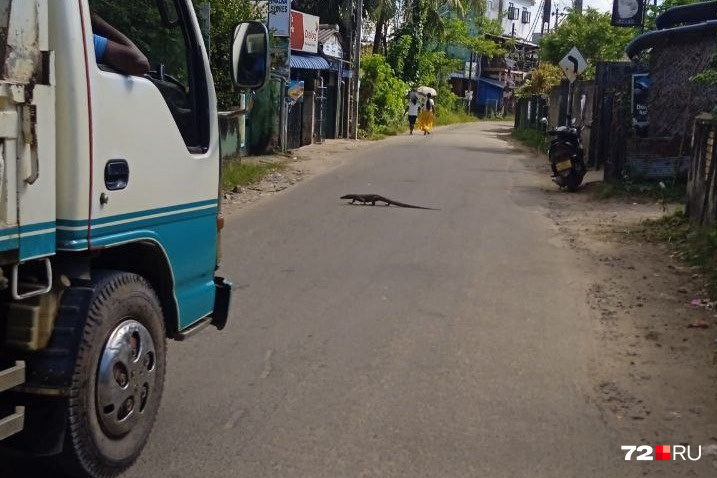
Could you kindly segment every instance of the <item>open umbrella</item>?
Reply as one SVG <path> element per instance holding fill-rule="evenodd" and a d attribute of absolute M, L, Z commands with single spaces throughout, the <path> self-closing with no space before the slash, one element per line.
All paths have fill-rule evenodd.
<path fill-rule="evenodd" d="M 434 97 L 436 97 L 437 93 L 435 89 L 430 87 L 423 86 L 416 88 L 416 92 L 421 95 L 427 96 L 429 94 Z"/>

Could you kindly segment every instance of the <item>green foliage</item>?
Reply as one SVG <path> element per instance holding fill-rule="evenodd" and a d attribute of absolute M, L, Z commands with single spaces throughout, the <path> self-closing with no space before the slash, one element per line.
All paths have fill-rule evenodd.
<path fill-rule="evenodd" d="M 224 163 L 222 171 L 222 187 L 224 191 L 230 191 L 236 186 L 248 186 L 260 182 L 264 177 L 273 172 L 285 170 L 286 165 L 278 163 L 246 163 L 235 161 L 229 161 Z"/>
<path fill-rule="evenodd" d="M 440 116 L 446 113 L 460 108 L 457 96 L 453 92 L 449 82 L 450 74 L 454 71 L 462 69 L 462 61 L 448 57 L 444 50 L 425 52 L 419 59 L 419 70 L 418 81 L 419 85 L 432 87 L 436 89 L 438 96 L 436 99 L 436 113 Z"/>
<path fill-rule="evenodd" d="M 446 33 L 441 43 L 445 45 L 450 45 L 462 47 L 480 56 L 493 57 L 506 53 L 496 42 L 485 37 L 486 33 L 500 33 L 500 26 L 496 26 L 494 21 L 481 17 L 482 21 L 478 21 L 477 25 L 481 33 L 479 34 L 474 34 L 470 32 L 466 21 L 456 18 L 446 20 Z"/>
<path fill-rule="evenodd" d="M 231 52 L 234 31 L 237 24 L 244 21 L 259 19 L 259 13 L 251 0 L 208 0 L 211 5 L 211 42 L 210 62 L 216 90 L 219 109 L 229 109 L 238 104 L 238 93 L 235 89 L 231 77 L 230 66 Z"/>
<path fill-rule="evenodd" d="M 537 150 L 542 153 L 547 154 L 550 142 L 549 137 L 542 131 L 530 128 L 518 128 L 511 131 L 511 136 L 518 141 L 529 147 Z"/>
<path fill-rule="evenodd" d="M 408 57 L 412 43 L 412 36 L 408 34 L 401 34 L 394 39 L 389 45 L 387 56 L 386 58 L 389 64 L 397 75 L 406 81 L 406 76 L 404 72 L 406 71 L 406 60 Z M 416 74 L 414 72 L 408 76 L 409 78 Z"/>
<path fill-rule="evenodd" d="M 572 10 L 558 28 L 543 37 L 540 42 L 542 59 L 557 65 L 573 46 L 577 47 L 591 66 L 585 75 L 588 79 L 594 75 L 595 64 L 600 61 L 615 61 L 620 60 L 625 56 L 624 51 L 626 46 L 636 33 L 634 29 L 621 27 L 614 27 L 610 25 L 611 17 L 610 13 L 602 13 L 590 7 L 581 14 Z"/>
<path fill-rule="evenodd" d="M 460 123 L 475 122 L 479 120 L 474 115 L 470 115 L 462 109 L 456 110 L 442 110 L 438 107 L 435 123 L 438 126 L 442 126 Z"/>
<path fill-rule="evenodd" d="M 406 83 L 396 76 L 393 70 L 382 55 L 367 55 L 362 58 L 361 71 L 361 84 L 359 116 L 361 127 L 369 134 L 379 132 L 383 129 L 394 127 L 402 122 L 405 109 L 405 98 L 409 87 Z"/>
<path fill-rule="evenodd" d="M 516 89 L 515 93 L 518 98 L 528 97 L 534 95 L 548 95 L 553 87 L 559 85 L 563 77 L 563 73 L 560 67 L 547 62 L 541 62 L 538 67 L 530 73 L 530 77 L 523 85 Z"/>

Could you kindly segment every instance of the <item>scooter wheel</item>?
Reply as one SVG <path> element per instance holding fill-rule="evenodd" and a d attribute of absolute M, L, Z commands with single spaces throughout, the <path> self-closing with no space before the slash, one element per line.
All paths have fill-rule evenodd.
<path fill-rule="evenodd" d="M 583 180 L 583 176 L 578 174 L 574 170 L 569 173 L 566 179 L 566 187 L 569 192 L 576 192 L 579 188 Z"/>

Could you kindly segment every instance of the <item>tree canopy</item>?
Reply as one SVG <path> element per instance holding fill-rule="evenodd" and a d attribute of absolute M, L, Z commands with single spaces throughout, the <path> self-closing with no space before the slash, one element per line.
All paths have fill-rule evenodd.
<path fill-rule="evenodd" d="M 588 8 L 585 12 L 571 11 L 558 28 L 543 37 L 540 42 L 542 59 L 556 65 L 573 47 L 577 47 L 591 66 L 588 75 L 593 72 L 595 64 L 600 61 L 618 61 L 625 57 L 624 51 L 626 46 L 634 37 L 636 33 L 634 29 L 615 27 L 610 25 L 611 17 L 609 13 L 600 12 L 592 8 Z"/>

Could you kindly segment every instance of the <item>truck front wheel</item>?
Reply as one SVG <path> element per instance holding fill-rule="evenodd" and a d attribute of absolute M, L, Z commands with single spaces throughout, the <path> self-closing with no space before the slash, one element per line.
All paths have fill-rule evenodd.
<path fill-rule="evenodd" d="M 93 273 L 93 294 L 75 366 L 69 403 L 68 425 L 64 451 L 65 457 L 75 473 L 94 478 L 114 477 L 133 464 L 147 441 L 155 421 L 161 399 L 165 374 L 166 344 L 163 315 L 159 300 L 149 283 L 141 277 L 134 274 L 110 271 L 102 271 Z"/>

